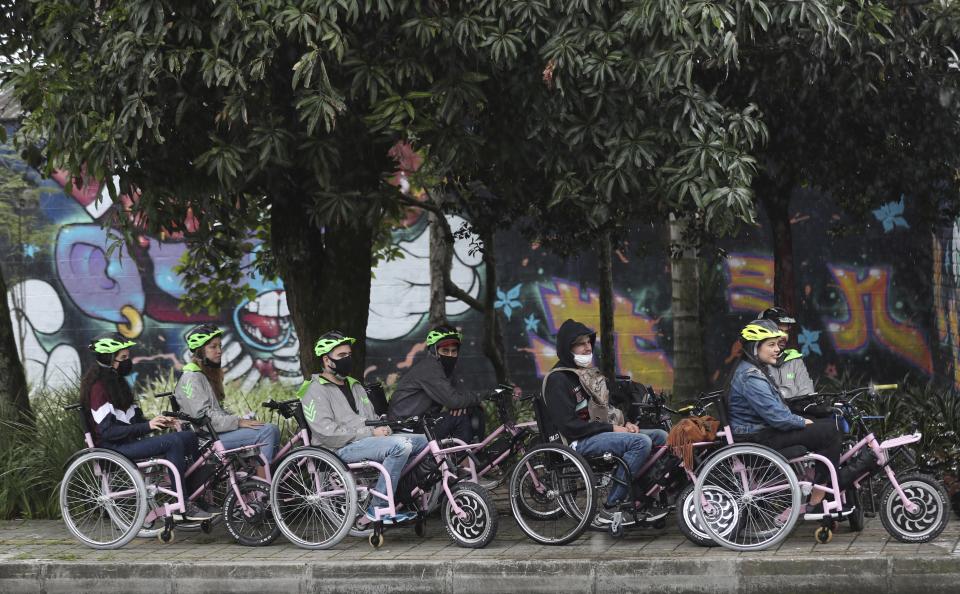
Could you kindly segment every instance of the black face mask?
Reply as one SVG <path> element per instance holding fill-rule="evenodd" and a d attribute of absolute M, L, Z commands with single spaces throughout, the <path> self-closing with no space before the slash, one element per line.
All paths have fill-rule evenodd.
<path fill-rule="evenodd" d="M 132 370 L 132 360 L 128 358 L 119 362 L 116 371 L 119 376 L 123 377 L 128 375 Z"/>
<path fill-rule="evenodd" d="M 439 359 L 445 373 L 448 377 L 452 374 L 457 363 L 458 356 L 439 355 Z"/>
<path fill-rule="evenodd" d="M 330 358 L 330 367 L 335 374 L 340 377 L 345 377 L 349 375 L 353 366 L 352 354 L 337 360 Z"/>

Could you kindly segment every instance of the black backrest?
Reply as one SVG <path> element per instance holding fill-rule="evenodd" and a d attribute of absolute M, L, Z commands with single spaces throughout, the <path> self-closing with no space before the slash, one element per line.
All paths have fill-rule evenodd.
<path fill-rule="evenodd" d="M 371 403 L 375 411 L 379 415 L 385 415 L 388 411 L 388 402 L 382 384 L 378 382 L 364 385 L 364 388 Z"/>

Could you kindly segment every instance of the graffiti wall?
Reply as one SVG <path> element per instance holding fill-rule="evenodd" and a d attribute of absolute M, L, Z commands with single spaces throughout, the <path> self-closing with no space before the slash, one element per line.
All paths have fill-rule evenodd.
<path fill-rule="evenodd" d="M 134 359 L 134 381 L 175 373 L 186 361 L 185 331 L 196 323 L 213 320 L 224 327 L 227 378 L 247 391 L 263 381 L 299 384 L 298 345 L 281 283 L 253 277 L 256 298 L 227 308 L 218 316 L 186 315 L 177 308 L 185 289 L 174 268 L 186 250 L 182 238 L 141 236 L 111 251 L 117 232 L 102 225 L 114 206 L 102 186 L 66 191 L 64 178 L 43 179 L 6 148 L 0 155 L 3 219 L 0 223 L 0 264 L 8 284 L 8 300 L 21 354 L 32 388 L 69 386 L 88 361 L 84 346 L 98 333 L 116 330 L 140 343 Z M 797 276 L 801 288 L 800 327 L 794 339 L 815 376 L 832 376 L 845 371 L 882 381 L 897 381 L 906 373 L 922 376 L 942 375 L 960 387 L 960 315 L 958 301 L 960 226 L 934 234 L 912 228 L 909 197 L 895 197 L 859 224 L 857 234 L 836 238 L 827 231 L 839 216 L 828 199 L 810 192 L 797 191 L 793 222 Z M 598 266 L 590 248 L 576 258 L 562 260 L 507 231 L 498 238 L 499 269 L 496 306 L 504 324 L 509 366 L 514 380 L 527 389 L 538 389 L 539 379 L 555 361 L 555 333 L 565 319 L 574 318 L 599 328 Z M 673 383 L 670 278 L 665 229 L 651 228 L 617 252 L 614 263 L 616 336 L 614 341 L 617 369 L 645 383 L 668 389 Z M 413 215 L 393 236 L 404 257 L 378 265 L 371 290 L 367 377 L 394 382 L 421 353 L 429 306 L 428 235 L 426 221 Z M 716 379 L 734 351 L 738 329 L 773 301 L 773 262 L 767 230 L 760 226 L 724 244 L 728 256 L 704 271 L 705 348 L 710 374 Z M 467 387 L 480 389 L 493 382 L 492 369 L 480 353 L 481 316 L 457 300 L 447 302 L 447 316 L 467 334 L 461 367 Z M 486 278 L 479 255 L 471 252 L 469 240 L 457 242 L 452 280 L 472 295 L 478 296 Z"/>

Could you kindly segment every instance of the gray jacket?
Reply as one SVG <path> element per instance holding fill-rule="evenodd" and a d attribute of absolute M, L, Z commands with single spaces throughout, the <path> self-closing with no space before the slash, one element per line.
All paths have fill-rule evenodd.
<path fill-rule="evenodd" d="M 777 365 L 767 366 L 768 371 L 784 399 L 788 400 L 815 393 L 815 388 L 802 359 L 802 354 L 794 349 L 786 349 Z"/>
<path fill-rule="evenodd" d="M 185 366 L 174 390 L 174 395 L 183 412 L 194 417 L 208 416 L 211 420 L 214 430 L 219 433 L 231 431 L 238 429 L 240 417 L 223 407 L 217 397 L 207 377 L 203 375 L 198 364 L 190 363 Z"/>
<path fill-rule="evenodd" d="M 353 411 L 339 386 L 316 374 L 299 389 L 298 394 L 302 400 L 302 409 L 311 433 L 311 444 L 337 450 L 357 440 L 373 436 L 374 427 L 366 426 L 365 421 L 379 419 L 362 384 L 349 376 L 347 380 L 357 405 L 358 412 Z"/>
<path fill-rule="evenodd" d="M 399 381 L 389 403 L 389 415 L 391 419 L 403 419 L 422 415 L 428 411 L 436 413 L 445 408 L 449 410 L 467 408 L 479 404 L 480 399 L 479 395 L 461 392 L 456 386 L 452 377 L 447 377 L 440 362 L 429 354 L 411 367 Z"/>

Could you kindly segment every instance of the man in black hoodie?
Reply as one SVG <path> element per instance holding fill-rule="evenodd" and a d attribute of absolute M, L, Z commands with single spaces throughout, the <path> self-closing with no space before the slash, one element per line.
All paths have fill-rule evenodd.
<path fill-rule="evenodd" d="M 429 413 L 436 415 L 445 408 L 448 412 L 434 425 L 434 433 L 438 438 L 453 437 L 472 444 L 475 440 L 472 418 L 469 409 L 480 404 L 480 396 L 459 391 L 454 382 L 453 374 L 459 355 L 462 334 L 450 325 L 439 325 L 427 334 L 427 355 L 419 361 L 400 379 L 390 401 L 388 414 L 391 419 L 404 419 Z"/>
<path fill-rule="evenodd" d="M 557 335 L 556 348 L 559 361 L 544 379 L 543 391 L 548 416 L 554 430 L 560 434 L 570 446 L 583 455 L 598 455 L 609 453 L 622 458 L 629 467 L 632 477 L 626 480 L 618 474 L 618 478 L 626 482 L 635 477 L 648 457 L 653 447 L 666 444 L 666 432 L 658 429 L 642 430 L 632 423 L 625 422 L 622 412 L 609 405 L 609 387 L 603 375 L 593 364 L 593 352 L 597 332 L 580 323 L 568 318 L 560 327 Z M 617 484 L 610 491 L 599 520 L 609 522 L 629 493 L 626 486 Z"/>

